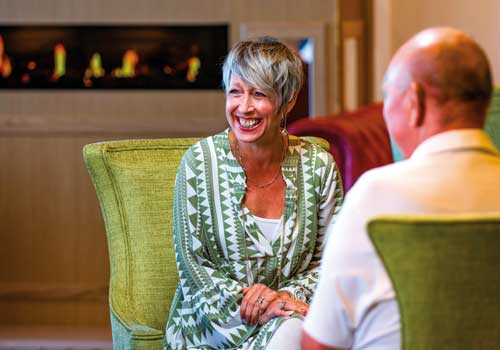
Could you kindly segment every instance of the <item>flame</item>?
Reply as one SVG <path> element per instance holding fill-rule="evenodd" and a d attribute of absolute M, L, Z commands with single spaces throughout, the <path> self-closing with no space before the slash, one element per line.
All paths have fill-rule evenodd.
<path fill-rule="evenodd" d="M 122 67 L 117 69 L 113 70 L 112 75 L 119 78 L 130 78 L 136 76 L 136 66 L 139 61 L 139 56 L 135 50 L 130 49 L 125 52 L 122 61 Z"/>
<path fill-rule="evenodd" d="M 105 75 L 105 71 L 102 65 L 101 55 L 97 52 L 92 55 L 88 66 L 85 71 L 83 79 L 83 82 L 85 86 L 89 87 L 93 85 L 91 78 L 99 78 L 104 76 Z"/>
<path fill-rule="evenodd" d="M 54 70 L 52 75 L 52 79 L 53 81 L 57 81 L 60 77 L 64 76 L 66 72 L 66 50 L 63 44 L 60 43 L 54 46 Z"/>
<path fill-rule="evenodd" d="M 194 57 L 190 57 L 188 60 L 188 68 L 186 76 L 187 81 L 191 82 L 195 82 L 199 72 L 201 66 L 201 62 L 199 58 L 195 56 Z"/>
<path fill-rule="evenodd" d="M 10 58 L 5 52 L 5 47 L 3 39 L 3 38 L 0 34 L 0 75 L 5 79 L 9 77 L 11 75 L 12 71 L 12 64 Z"/>

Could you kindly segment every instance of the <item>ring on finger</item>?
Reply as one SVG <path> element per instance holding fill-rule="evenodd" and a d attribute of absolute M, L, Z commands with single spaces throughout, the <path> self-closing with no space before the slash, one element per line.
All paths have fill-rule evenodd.
<path fill-rule="evenodd" d="M 286 301 L 281 301 L 279 305 L 279 309 L 283 311 L 285 310 Z"/>
<path fill-rule="evenodd" d="M 256 298 L 256 303 L 260 304 L 264 304 L 263 303 L 265 299 L 264 297 L 260 296 L 258 296 L 257 300 Z"/>

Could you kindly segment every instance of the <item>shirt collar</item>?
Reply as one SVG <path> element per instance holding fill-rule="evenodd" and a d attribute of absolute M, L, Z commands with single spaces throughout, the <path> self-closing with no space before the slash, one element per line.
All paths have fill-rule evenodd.
<path fill-rule="evenodd" d="M 480 129 L 474 129 L 460 129 L 443 132 L 429 138 L 420 144 L 415 150 L 410 158 L 412 159 L 416 159 L 424 157 L 430 154 L 457 149 L 470 148 L 479 149 L 483 149 L 496 154 L 500 154 L 491 140 L 484 130 Z"/>

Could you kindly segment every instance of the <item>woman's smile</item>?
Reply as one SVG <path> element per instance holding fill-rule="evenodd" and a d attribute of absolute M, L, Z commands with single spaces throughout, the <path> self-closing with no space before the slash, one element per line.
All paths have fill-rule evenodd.
<path fill-rule="evenodd" d="M 243 81 L 236 73 L 232 75 L 226 99 L 226 113 L 228 122 L 237 139 L 243 142 L 260 142 L 267 139 L 267 142 L 278 134 L 280 123 L 280 118 L 277 112 L 276 101 L 274 97 L 260 89 L 252 86 Z"/>
<path fill-rule="evenodd" d="M 254 119 L 244 118 L 239 117 L 241 118 L 238 118 L 238 123 L 239 121 L 240 126 L 246 129 L 252 129 L 262 122 L 258 119 Z"/>

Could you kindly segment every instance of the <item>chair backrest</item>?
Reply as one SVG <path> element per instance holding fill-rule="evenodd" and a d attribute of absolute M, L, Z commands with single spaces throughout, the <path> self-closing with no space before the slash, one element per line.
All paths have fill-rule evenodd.
<path fill-rule="evenodd" d="M 497 216 L 457 216 L 411 217 L 400 216 L 376 218 L 367 224 L 369 235 L 390 277 L 397 296 L 401 316 L 402 350 L 433 349 L 499 349 L 500 342 L 500 212 Z"/>
<path fill-rule="evenodd" d="M 173 248 L 172 217 L 173 197 L 175 178 L 180 161 L 187 148 L 199 139 L 162 139 L 160 140 L 145 140 L 115 141 L 85 145 L 84 150 L 84 157 L 96 190 L 105 224 L 110 258 L 110 305 L 119 316 L 120 310 L 132 314 L 137 323 L 149 325 L 162 331 L 165 327 L 171 301 L 178 283 L 178 276 Z"/>
<path fill-rule="evenodd" d="M 485 127 L 486 132 L 491 136 L 492 140 L 498 149 L 500 149 L 500 87 L 498 87 L 494 90 L 486 122 Z"/>
<path fill-rule="evenodd" d="M 324 117 L 301 119 L 289 125 L 288 129 L 290 133 L 298 136 L 311 135 L 322 138 L 329 142 L 331 152 L 339 169 L 344 187 L 344 193 L 347 193 L 361 175 L 366 171 L 372 168 L 392 163 L 392 150 L 389 135 L 382 115 L 382 104 L 374 104 L 362 107 L 357 110 Z"/>

